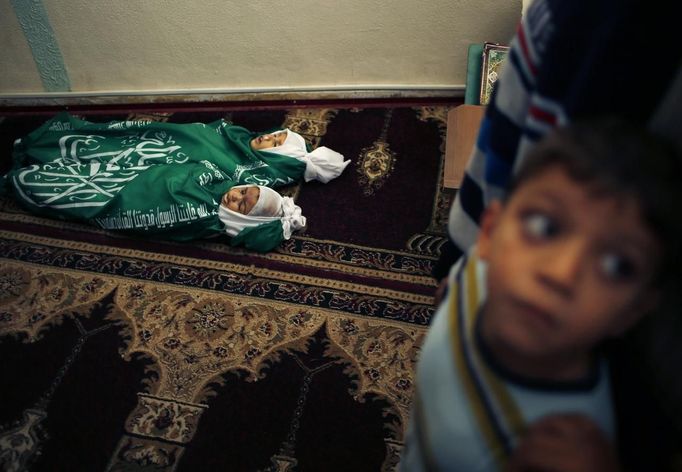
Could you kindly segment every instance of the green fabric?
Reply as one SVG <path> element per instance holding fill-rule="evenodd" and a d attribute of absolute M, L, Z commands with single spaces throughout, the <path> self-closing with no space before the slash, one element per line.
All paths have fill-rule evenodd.
<path fill-rule="evenodd" d="M 478 105 L 480 104 L 480 94 L 482 69 L 482 64 L 483 44 L 470 44 L 468 48 L 467 65 L 467 74 L 465 92 L 465 98 L 464 103 Z"/>
<path fill-rule="evenodd" d="M 270 251 L 279 245 L 284 238 L 282 226 L 280 221 L 273 221 L 254 227 L 247 227 L 230 240 L 230 244 L 234 246 L 239 245 L 243 245 L 248 248 L 261 252 L 266 252 Z"/>
<path fill-rule="evenodd" d="M 173 124 L 144 120 L 92 123 L 61 113 L 24 138 L 14 143 L 14 168 L 8 173 L 7 180 L 18 200 L 32 212 L 62 219 L 84 221 L 106 229 L 142 234 L 156 234 L 166 239 L 183 240 L 202 238 L 224 232 L 218 216 L 218 207 L 222 194 L 237 184 L 254 184 L 277 187 L 300 179 L 305 171 L 305 163 L 286 156 L 250 150 L 249 141 L 258 134 L 220 120 L 210 123 Z"/>

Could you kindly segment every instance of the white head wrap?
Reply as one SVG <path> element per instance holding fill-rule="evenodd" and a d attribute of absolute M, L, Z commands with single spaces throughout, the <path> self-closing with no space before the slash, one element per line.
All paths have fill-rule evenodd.
<path fill-rule="evenodd" d="M 285 141 L 279 146 L 271 148 L 262 149 L 262 151 L 277 153 L 296 158 L 303 158 L 307 153 L 306 140 L 299 134 L 294 132 L 287 128 L 284 130 L 287 135 Z"/>
<path fill-rule="evenodd" d="M 281 196 L 275 191 L 268 187 L 259 186 L 260 191 L 258 200 L 248 214 L 250 216 L 279 216 L 281 211 Z M 244 187 L 246 186 L 238 186 L 232 188 Z"/>
<path fill-rule="evenodd" d="M 220 204 L 218 214 L 220 220 L 225 226 L 225 230 L 228 235 L 234 237 L 247 227 L 253 227 L 279 219 L 282 225 L 283 233 L 285 239 L 289 239 L 294 231 L 303 228 L 306 223 L 306 218 L 302 215 L 302 211 L 300 207 L 294 204 L 293 200 L 288 197 L 283 197 L 273 190 L 267 187 L 259 186 L 260 192 L 259 200 L 248 216 L 229 209 Z M 277 206 L 278 210 L 274 216 L 254 216 L 253 213 L 261 199 L 264 194 L 268 202 L 266 206 L 272 208 Z"/>
<path fill-rule="evenodd" d="M 339 176 L 350 162 L 350 160 L 344 161 L 344 156 L 341 154 L 323 146 L 317 148 L 308 154 L 305 139 L 299 134 L 286 128 L 287 137 L 282 145 L 272 148 L 263 149 L 262 151 L 271 152 L 288 156 L 305 162 L 306 168 L 304 175 L 305 181 L 316 180 L 326 183 Z"/>

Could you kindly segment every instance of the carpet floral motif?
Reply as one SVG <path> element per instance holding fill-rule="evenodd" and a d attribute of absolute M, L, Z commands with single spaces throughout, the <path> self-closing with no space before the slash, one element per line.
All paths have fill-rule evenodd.
<path fill-rule="evenodd" d="M 43 270 L 38 267 L 32 268 L 17 264 L 4 264 L 0 271 L 0 335 L 25 335 L 27 340 L 32 342 L 40 339 L 42 333 L 52 324 L 61 322 L 61 314 L 92 304 L 114 289 L 115 283 L 96 276 L 82 276 L 75 279 L 62 273 Z"/>
<path fill-rule="evenodd" d="M 359 156 L 357 168 L 358 178 L 358 182 L 363 190 L 364 195 L 371 196 L 382 187 L 390 176 L 394 168 L 396 162 L 397 156 L 390 148 L 387 139 L 388 130 L 391 122 L 392 110 L 388 109 L 385 116 L 383 126 L 380 135 L 371 146 L 363 148 Z"/>
<path fill-rule="evenodd" d="M 300 134 L 315 148 L 319 146 L 321 138 L 327 133 L 327 128 L 330 122 L 336 114 L 338 110 L 324 108 L 316 109 L 303 108 L 289 111 L 282 126 L 291 129 Z"/>

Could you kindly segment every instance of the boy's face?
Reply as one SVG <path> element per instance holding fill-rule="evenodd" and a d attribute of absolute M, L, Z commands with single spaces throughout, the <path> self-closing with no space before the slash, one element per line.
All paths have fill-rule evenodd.
<path fill-rule="evenodd" d="M 260 194 L 260 189 L 256 186 L 244 186 L 242 187 L 234 187 L 232 188 L 222 196 L 221 203 L 224 207 L 236 212 L 247 215 L 253 208 L 258 201 Z"/>
<path fill-rule="evenodd" d="M 251 149 L 256 150 L 268 149 L 280 146 L 286 141 L 287 135 L 287 131 L 277 131 L 277 132 L 261 135 L 255 138 L 250 141 L 250 145 Z"/>
<path fill-rule="evenodd" d="M 485 321 L 494 342 L 502 343 L 507 350 L 526 356 L 570 361 L 572 356 L 584 357 L 604 338 L 618 335 L 633 324 L 657 302 L 657 295 L 651 284 L 661 256 L 659 244 L 641 219 L 639 206 L 635 199 L 596 195 L 588 185 L 575 182 L 561 167 L 552 166 L 521 185 L 503 207 L 498 201 L 490 206 L 484 216 L 478 243 L 479 256 L 488 262 L 488 297 L 484 309 Z"/>

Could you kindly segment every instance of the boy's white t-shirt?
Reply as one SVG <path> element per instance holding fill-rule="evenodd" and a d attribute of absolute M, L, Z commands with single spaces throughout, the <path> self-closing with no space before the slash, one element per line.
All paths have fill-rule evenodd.
<path fill-rule="evenodd" d="M 472 383 L 467 383 L 467 375 L 461 372 L 462 364 L 475 365 L 462 360 L 467 357 L 454 339 L 452 320 L 461 314 L 450 314 L 453 295 L 464 300 L 472 292 L 467 285 L 476 284 L 474 292 L 480 296 L 471 306 L 480 307 L 485 298 L 485 264 L 476 258 L 474 248 L 464 264 L 458 264 L 451 270 L 448 293 L 436 312 L 421 352 L 416 375 L 416 391 L 405 446 L 400 464 L 400 471 L 407 472 L 432 470 L 469 472 L 499 470 L 498 458 L 505 456 L 504 449 L 492 450 L 481 425 L 481 421 L 472 402 Z M 548 414 L 567 413 L 580 413 L 592 419 L 613 440 L 615 432 L 608 369 L 606 360 L 600 360 L 594 380 L 581 385 L 542 385 L 525 385 L 506 378 L 499 370 L 488 369 L 506 390 L 516 406 L 525 424 L 529 424 Z M 475 397 L 479 400 L 478 405 L 488 405 L 489 418 L 495 418 L 488 424 L 497 423 L 501 432 L 497 437 L 506 438 L 512 448 L 518 438 L 505 420 L 504 410 L 495 400 L 495 396 L 484 386 Z M 467 347 L 474 356 L 491 368 L 473 338 Z M 488 385 L 484 374 L 479 377 L 483 385 Z M 468 269 L 471 277 L 462 276 Z M 467 303 L 458 304 L 466 310 Z M 475 320 L 478 313 L 471 313 Z"/>

